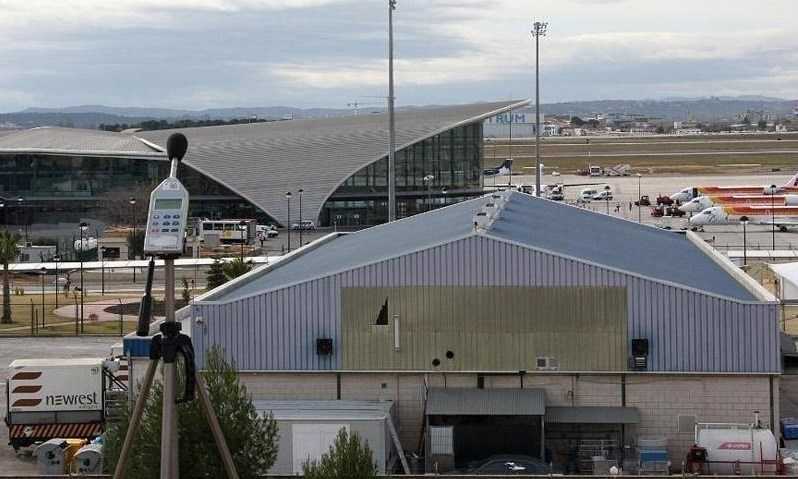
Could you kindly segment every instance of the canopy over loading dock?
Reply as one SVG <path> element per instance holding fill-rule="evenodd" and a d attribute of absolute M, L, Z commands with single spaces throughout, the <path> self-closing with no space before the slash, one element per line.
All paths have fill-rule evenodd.
<path fill-rule="evenodd" d="M 485 389 L 463 388 L 433 388 L 429 390 L 426 407 L 426 424 L 428 433 L 426 437 L 426 463 L 427 471 L 445 472 L 455 467 L 461 467 L 469 462 L 500 454 L 516 454 L 543 458 L 543 417 L 545 413 L 545 391 L 541 389 Z"/>

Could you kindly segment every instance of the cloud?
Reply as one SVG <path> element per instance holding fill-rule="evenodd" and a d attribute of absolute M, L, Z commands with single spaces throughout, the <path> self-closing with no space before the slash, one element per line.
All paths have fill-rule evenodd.
<path fill-rule="evenodd" d="M 385 96 L 387 88 L 385 0 L 0 0 L 0 62 L 4 67 L 0 87 L 17 93 L 0 97 L 0 111 L 27 101 L 43 106 L 95 103 L 165 106 L 193 108 L 239 105 L 295 104 L 299 106 L 342 106 L 360 95 Z M 550 22 L 549 35 L 540 40 L 544 101 L 605 98 L 654 98 L 672 95 L 761 94 L 798 97 L 798 55 L 794 48 L 794 18 L 798 17 L 798 3 L 793 0 L 765 0 L 755 8 L 745 0 L 673 0 L 666 2 L 608 0 L 400 0 L 395 15 L 397 97 L 400 104 L 462 102 L 531 96 L 534 83 L 534 43 L 529 31 L 534 18 Z"/>

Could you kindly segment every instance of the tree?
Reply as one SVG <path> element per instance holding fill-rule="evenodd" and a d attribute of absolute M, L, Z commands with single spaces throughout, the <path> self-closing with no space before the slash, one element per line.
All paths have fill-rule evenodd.
<path fill-rule="evenodd" d="M 213 263 L 211 264 L 207 273 L 206 280 L 208 290 L 213 289 L 224 284 L 228 280 L 225 274 L 224 267 L 223 263 L 219 260 L 215 259 Z"/>
<path fill-rule="evenodd" d="M 344 427 L 339 432 L 333 445 L 328 453 L 323 454 L 319 461 L 309 461 L 303 465 L 303 474 L 306 479 L 368 479 L 377 477 L 377 465 L 374 461 L 372 452 L 368 444 L 362 443 L 358 433 L 348 434 Z"/>
<path fill-rule="evenodd" d="M 0 261 L 3 265 L 3 307 L 2 318 L 0 318 L 0 323 L 7 324 L 12 323 L 12 319 L 9 277 L 9 263 L 14 261 L 17 256 L 17 245 L 20 239 L 18 234 L 9 232 L 7 229 L 0 232 Z"/>
<path fill-rule="evenodd" d="M 185 276 L 181 278 L 182 282 L 182 286 L 181 297 L 185 304 L 190 303 L 191 299 L 191 289 L 188 280 Z"/>
<path fill-rule="evenodd" d="M 656 133 L 659 134 L 664 134 L 665 132 L 665 128 L 661 125 L 656 128 Z"/>
<path fill-rule="evenodd" d="M 246 387 L 240 384 L 234 365 L 225 360 L 221 347 L 213 347 L 208 353 L 204 376 L 208 386 L 209 395 L 240 477 L 251 478 L 265 474 L 275 462 L 278 448 L 278 427 L 272 416 L 262 416 L 256 411 Z M 197 400 L 178 404 L 179 458 L 180 477 L 203 478 L 214 478 L 225 477 L 223 465 L 215 445 L 212 434 Z M 154 383 L 150 396 L 147 401 L 138 434 L 134 441 L 134 451 L 129 457 L 126 469 L 126 477 L 133 479 L 159 477 L 162 400 L 163 391 L 160 383 Z M 106 471 L 112 472 L 118 459 L 130 419 L 130 407 L 118 422 L 110 422 L 105 434 L 104 454 Z M 178 385 L 178 391 L 182 391 L 182 385 Z"/>
<path fill-rule="evenodd" d="M 579 127 L 583 126 L 585 123 L 581 118 L 577 116 L 573 116 L 570 121 L 571 125 Z"/>
<path fill-rule="evenodd" d="M 240 258 L 236 258 L 231 261 L 223 265 L 224 274 L 227 280 L 231 280 L 244 274 L 248 272 L 252 269 L 252 261 L 245 261 Z"/>
<path fill-rule="evenodd" d="M 758 128 L 761 130 L 763 130 L 767 129 L 767 121 L 763 119 L 758 121 Z"/>
<path fill-rule="evenodd" d="M 133 259 L 137 257 L 144 257 L 143 249 L 144 249 L 145 230 L 138 229 L 136 230 L 130 230 L 127 235 L 128 255 L 129 259 Z"/>

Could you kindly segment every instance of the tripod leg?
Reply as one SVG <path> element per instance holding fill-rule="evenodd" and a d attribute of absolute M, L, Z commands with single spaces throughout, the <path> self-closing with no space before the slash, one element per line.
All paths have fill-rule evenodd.
<path fill-rule="evenodd" d="M 179 477 L 177 459 L 177 411 L 175 402 L 176 400 L 176 362 L 164 362 L 162 369 L 163 371 L 163 390 L 161 444 L 161 451 L 160 474 L 161 479 L 175 479 Z"/>
<path fill-rule="evenodd" d="M 123 479 L 124 475 L 124 471 L 133 440 L 138 430 L 146 401 L 148 395 L 157 369 L 158 360 L 151 360 L 146 371 L 142 388 L 137 399 L 134 407 L 121 451 L 115 469 L 113 479 Z"/>
<path fill-rule="evenodd" d="M 196 376 L 196 387 L 199 397 L 200 405 L 213 434 L 216 445 L 223 462 L 228 479 L 238 479 L 239 477 L 231 454 L 226 442 L 225 438 L 210 400 L 207 390 L 207 386 L 201 374 L 197 371 Z"/>

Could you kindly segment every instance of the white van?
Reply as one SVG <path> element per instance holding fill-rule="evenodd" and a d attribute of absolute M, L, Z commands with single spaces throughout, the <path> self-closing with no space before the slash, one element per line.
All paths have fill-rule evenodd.
<path fill-rule="evenodd" d="M 599 191 L 595 189 L 591 189 L 590 188 L 586 189 L 583 189 L 580 193 L 580 199 L 584 201 L 589 202 L 593 199 L 593 197 L 599 193 Z"/>

